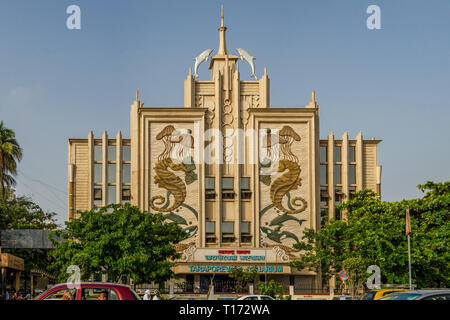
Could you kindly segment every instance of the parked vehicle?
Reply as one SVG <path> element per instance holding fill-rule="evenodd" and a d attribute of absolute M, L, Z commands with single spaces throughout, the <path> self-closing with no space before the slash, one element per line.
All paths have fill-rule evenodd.
<path fill-rule="evenodd" d="M 265 295 L 247 295 L 239 297 L 235 300 L 276 300 L 273 297 Z"/>
<path fill-rule="evenodd" d="M 352 296 L 337 296 L 332 299 L 334 300 L 352 300 Z"/>
<path fill-rule="evenodd" d="M 377 300 L 384 296 L 392 293 L 406 291 L 406 289 L 400 289 L 391 288 L 387 289 L 382 289 L 372 290 L 366 293 L 362 298 L 362 300 Z"/>
<path fill-rule="evenodd" d="M 450 290 L 413 290 L 415 291 L 398 292 L 389 294 L 379 299 L 380 300 L 443 300 L 450 301 Z"/>
<path fill-rule="evenodd" d="M 88 282 L 84 283 L 81 283 L 79 289 L 74 288 L 74 289 L 68 287 L 66 283 L 56 285 L 35 298 L 35 300 L 140 300 L 139 296 L 129 287 L 130 286 L 110 283 L 93 283 Z"/>

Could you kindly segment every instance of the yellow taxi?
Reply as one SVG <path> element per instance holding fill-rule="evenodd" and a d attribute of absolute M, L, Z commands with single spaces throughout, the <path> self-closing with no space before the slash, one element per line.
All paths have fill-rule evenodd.
<path fill-rule="evenodd" d="M 372 290 L 366 293 L 362 298 L 362 300 L 377 300 L 384 296 L 389 294 L 395 292 L 407 291 L 407 289 L 391 288 L 387 288 L 389 289 L 382 289 Z"/>

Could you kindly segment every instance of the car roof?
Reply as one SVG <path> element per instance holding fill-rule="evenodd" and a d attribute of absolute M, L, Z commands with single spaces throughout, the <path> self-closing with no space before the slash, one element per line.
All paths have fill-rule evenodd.
<path fill-rule="evenodd" d="M 130 286 L 122 284 L 109 283 L 99 282 L 80 282 L 79 284 L 82 286 L 90 286 L 92 285 L 116 287 L 130 288 Z M 61 283 L 53 286 L 52 289 L 58 287 L 68 286 L 70 284 L 66 283 Z M 75 285 L 74 283 L 73 285 Z"/>
<path fill-rule="evenodd" d="M 424 289 L 422 290 L 416 290 L 408 291 L 408 293 L 426 294 L 443 293 L 450 293 L 450 289 L 432 289 L 434 290 L 428 289 Z"/>

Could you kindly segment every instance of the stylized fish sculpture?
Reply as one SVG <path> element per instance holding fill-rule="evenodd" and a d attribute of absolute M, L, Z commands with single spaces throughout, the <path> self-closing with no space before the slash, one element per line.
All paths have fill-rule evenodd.
<path fill-rule="evenodd" d="M 275 218 L 270 222 L 270 226 L 279 225 L 283 224 L 285 222 L 290 220 L 295 221 L 299 223 L 299 225 L 303 225 L 301 224 L 307 220 L 303 219 L 298 219 L 287 213 L 285 213 Z"/>
<path fill-rule="evenodd" d="M 296 242 L 300 242 L 297 236 L 291 232 L 287 231 L 284 231 L 280 232 L 281 225 L 280 227 L 280 225 L 273 229 L 272 229 L 265 227 L 260 227 L 261 231 L 266 234 L 269 239 L 281 244 L 281 240 L 284 239 L 290 238 L 296 241 Z"/>
<path fill-rule="evenodd" d="M 172 212 L 169 213 L 164 215 L 164 218 L 168 220 L 170 220 L 177 223 L 178 224 L 187 225 L 187 222 L 183 217 Z"/>
<path fill-rule="evenodd" d="M 215 50 L 213 49 L 208 49 L 204 51 L 201 54 L 195 58 L 194 59 L 195 63 L 194 68 L 194 78 L 197 78 L 198 76 L 198 68 L 201 63 L 205 61 L 208 61 L 210 54 Z"/>
<path fill-rule="evenodd" d="M 255 67 L 254 60 L 256 60 L 256 58 L 250 55 L 248 52 L 241 48 L 237 48 L 236 51 L 239 53 L 241 60 L 244 60 L 248 62 L 251 68 L 252 72 L 251 77 L 255 79 L 256 80 L 257 78 L 255 74 Z"/>

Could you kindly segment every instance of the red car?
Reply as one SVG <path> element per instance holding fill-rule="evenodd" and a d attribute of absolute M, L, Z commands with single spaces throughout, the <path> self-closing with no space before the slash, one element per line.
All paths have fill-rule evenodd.
<path fill-rule="evenodd" d="M 86 282 L 84 283 L 80 283 L 79 288 L 68 288 L 68 284 L 58 284 L 38 296 L 35 300 L 140 300 L 139 296 L 129 287 L 130 286 L 110 283 L 100 283 Z"/>

